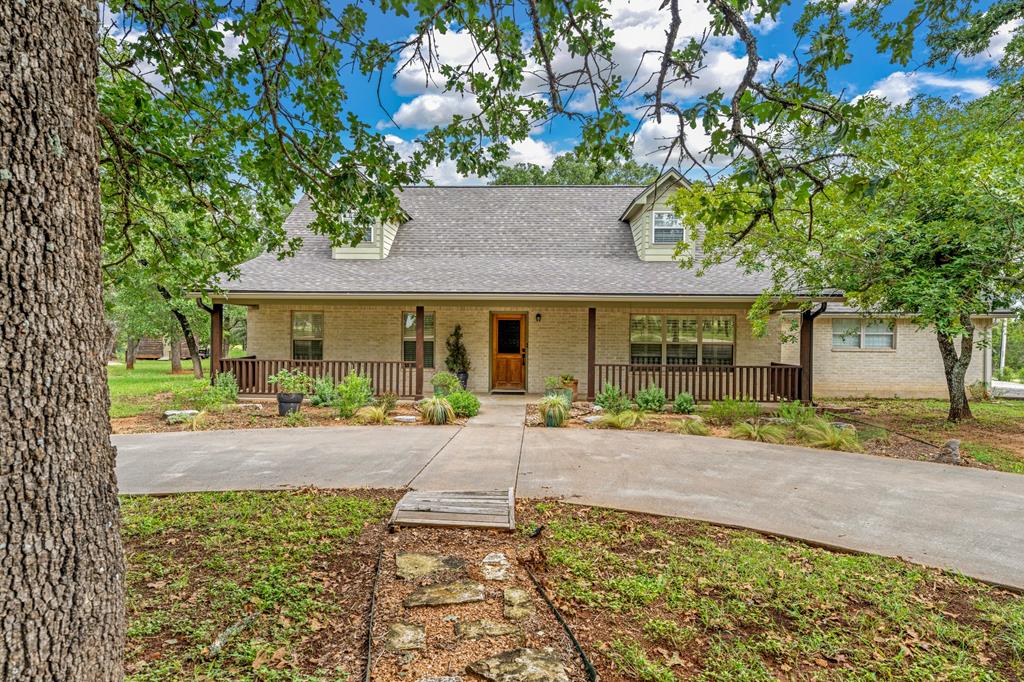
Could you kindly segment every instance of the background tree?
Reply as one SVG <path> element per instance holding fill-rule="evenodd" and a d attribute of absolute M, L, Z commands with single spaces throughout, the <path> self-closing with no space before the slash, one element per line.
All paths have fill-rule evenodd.
<path fill-rule="evenodd" d="M 791 210 L 777 212 L 772 230 L 747 230 L 749 214 L 736 206 L 761 201 L 737 182 L 679 192 L 674 199 L 677 211 L 706 225 L 702 268 L 733 258 L 749 271 L 771 270 L 775 286 L 765 291 L 752 313 L 762 321 L 771 310 L 799 295 L 817 298 L 839 291 L 864 312 L 908 316 L 920 327 L 935 329 L 951 403 L 948 416 L 952 422 L 971 416 L 964 384 L 976 338 L 973 317 L 989 313 L 996 303 L 1018 299 L 1024 291 L 1024 200 L 1019 185 L 1024 173 L 1024 124 L 1016 99 L 1003 90 L 968 104 L 921 98 L 905 106 L 890 109 L 876 102 L 867 104 L 874 113 L 869 135 L 854 141 L 848 140 L 830 151 L 845 179 L 813 203 L 814 219 L 801 208 L 806 197 L 796 185 L 780 196 Z M 816 147 L 821 138 L 810 137 L 808 143 Z"/>
<path fill-rule="evenodd" d="M 205 313 L 196 306 L 193 300 L 186 298 L 175 299 L 172 304 L 178 306 L 173 309 L 154 287 L 143 279 L 140 272 L 134 277 L 126 277 L 117 281 L 109 281 L 105 291 L 106 308 L 108 320 L 112 321 L 127 352 L 143 338 L 167 339 L 173 348 L 180 345 L 182 338 L 181 324 L 174 313 L 176 312 L 187 320 L 187 327 L 199 335 L 189 346 L 207 342 L 209 332 Z M 191 355 L 194 375 L 201 378 L 201 369 L 197 373 L 194 366 L 200 364 L 198 355 Z M 172 364 L 172 372 L 181 370 L 179 351 L 178 365 Z"/>
<path fill-rule="evenodd" d="M 500 166 L 493 175 L 489 184 L 498 185 L 646 185 L 654 181 L 659 175 L 658 168 L 650 164 L 642 164 L 630 159 L 618 159 L 611 161 L 596 160 L 584 157 L 574 151 L 557 156 L 549 169 L 530 163 L 520 163 L 510 166 Z"/>

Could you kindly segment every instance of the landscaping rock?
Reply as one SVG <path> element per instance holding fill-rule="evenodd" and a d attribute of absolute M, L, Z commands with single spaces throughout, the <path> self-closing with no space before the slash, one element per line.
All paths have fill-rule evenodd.
<path fill-rule="evenodd" d="M 399 552 L 396 556 L 396 573 L 399 578 L 406 580 L 412 580 L 444 570 L 462 570 L 465 566 L 465 562 L 457 557 L 408 552 Z"/>
<path fill-rule="evenodd" d="M 405 598 L 403 604 L 407 607 L 457 604 L 480 601 L 484 601 L 484 589 L 482 584 L 472 581 L 463 580 L 454 582 L 421 587 Z"/>
<path fill-rule="evenodd" d="M 457 637 L 467 639 L 479 639 L 485 637 L 492 637 L 510 635 L 520 631 L 516 626 L 504 623 L 500 623 L 485 619 L 474 620 L 456 624 L 454 629 Z"/>
<path fill-rule="evenodd" d="M 416 682 L 462 682 L 463 678 L 456 676 L 441 676 L 439 677 L 431 677 L 421 678 Z"/>
<path fill-rule="evenodd" d="M 503 553 L 494 552 L 487 555 L 482 561 L 481 566 L 484 578 L 487 580 L 504 580 L 508 579 L 511 566 L 507 558 Z"/>
<path fill-rule="evenodd" d="M 569 678 L 563 664 L 553 653 L 527 648 L 521 648 L 504 652 L 492 657 L 471 663 L 466 669 L 494 682 L 568 682 Z"/>
<path fill-rule="evenodd" d="M 396 422 L 407 423 L 414 423 L 418 421 L 417 417 L 413 415 L 397 415 L 391 418 Z M 445 679 L 443 678 L 437 678 L 440 679 Z"/>
<path fill-rule="evenodd" d="M 946 442 L 934 459 L 932 460 L 937 463 L 952 464 L 956 465 L 961 463 L 960 448 L 960 440 L 953 439 Z"/>
<path fill-rule="evenodd" d="M 254 412 L 263 410 L 263 405 L 259 403 L 249 402 L 244 402 L 240 403 L 228 403 L 222 406 L 222 409 L 229 411 Z"/>
<path fill-rule="evenodd" d="M 414 624 L 402 623 L 394 623 L 389 627 L 385 647 L 388 651 L 395 652 L 401 652 L 416 649 L 423 649 L 425 646 L 425 630 L 423 626 Z"/>
<path fill-rule="evenodd" d="M 594 423 L 598 421 L 602 418 L 601 415 L 590 415 L 582 418 L 584 422 L 589 424 Z"/>
<path fill-rule="evenodd" d="M 171 424 L 182 423 L 192 420 L 199 412 L 196 410 L 168 410 L 163 413 L 163 415 L 167 422 Z"/>
<path fill-rule="evenodd" d="M 504 615 L 508 618 L 515 620 L 521 620 L 530 617 L 536 612 L 527 591 L 520 588 L 511 587 L 505 589 L 503 593 L 504 603 Z"/>

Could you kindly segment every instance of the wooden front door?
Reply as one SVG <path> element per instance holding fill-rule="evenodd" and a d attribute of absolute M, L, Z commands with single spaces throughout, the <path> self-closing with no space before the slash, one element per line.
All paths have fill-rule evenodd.
<path fill-rule="evenodd" d="M 526 316 L 522 314 L 495 314 L 492 319 L 492 388 L 499 390 L 525 390 L 526 334 Z"/>

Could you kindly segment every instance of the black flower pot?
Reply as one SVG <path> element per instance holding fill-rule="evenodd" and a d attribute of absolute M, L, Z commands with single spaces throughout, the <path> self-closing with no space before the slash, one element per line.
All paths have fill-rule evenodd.
<path fill-rule="evenodd" d="M 463 371 L 461 372 L 457 372 L 456 375 L 463 389 L 467 389 L 468 377 L 468 372 Z"/>
<path fill-rule="evenodd" d="M 299 411 L 304 395 L 303 393 L 277 393 L 277 396 L 279 416 L 286 416 L 291 413 Z"/>

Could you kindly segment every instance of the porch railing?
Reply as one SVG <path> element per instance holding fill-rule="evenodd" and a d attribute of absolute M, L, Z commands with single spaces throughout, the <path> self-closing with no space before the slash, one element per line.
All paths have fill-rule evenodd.
<path fill-rule="evenodd" d="M 403 398 L 415 396 L 415 362 L 398 361 L 307 360 L 306 360 L 244 358 L 220 359 L 219 372 L 233 372 L 241 394 L 271 394 L 277 390 L 267 382 L 267 377 L 283 369 L 302 370 L 312 377 L 331 376 L 336 383 L 352 371 L 365 375 L 371 380 L 376 395 L 392 392 Z"/>
<path fill-rule="evenodd" d="M 799 399 L 801 366 L 774 364 L 770 366 L 605 364 L 595 363 L 595 395 L 609 384 L 614 384 L 631 397 L 635 397 L 636 392 L 653 385 L 663 388 L 669 401 L 682 392 L 690 393 L 698 401 L 720 400 L 727 397 L 767 402 Z"/>

